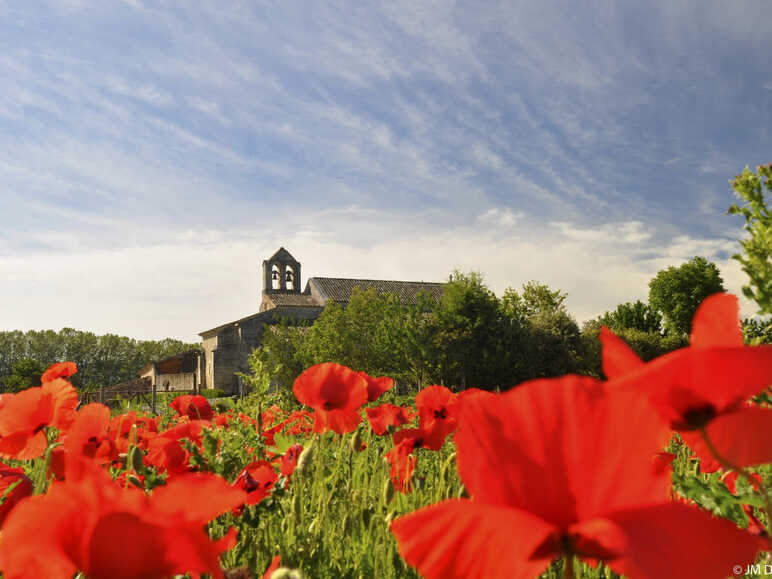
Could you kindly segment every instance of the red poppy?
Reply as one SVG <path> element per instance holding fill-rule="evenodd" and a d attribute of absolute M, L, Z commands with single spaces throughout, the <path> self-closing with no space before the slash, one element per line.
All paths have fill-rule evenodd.
<path fill-rule="evenodd" d="M 753 562 L 759 540 L 730 523 L 684 505 L 663 502 L 669 487 L 669 473 L 652 469 L 651 458 L 664 442 L 663 432 L 639 397 L 625 392 L 605 393 L 602 384 L 589 378 L 569 376 L 558 379 L 533 381 L 496 397 L 472 397 L 461 405 L 459 429 L 455 436 L 459 474 L 472 499 L 447 500 L 394 520 L 391 527 L 404 558 L 427 578 L 534 577 L 543 572 L 552 560 L 569 553 L 591 561 L 603 560 L 615 571 L 636 578 L 720 578 L 728 575 L 733 565 Z"/>
<path fill-rule="evenodd" d="M 245 504 L 254 505 L 260 502 L 269 495 L 278 478 L 278 476 L 269 462 L 262 460 L 247 465 L 239 474 L 232 486 L 242 490 L 247 493 Z M 242 508 L 237 508 L 234 512 L 239 515 Z"/>
<path fill-rule="evenodd" d="M 367 382 L 367 401 L 372 402 L 378 399 L 383 393 L 392 388 L 394 384 L 394 380 L 389 377 L 373 377 L 364 372 L 358 372 Z"/>
<path fill-rule="evenodd" d="M 31 481 L 25 474 L 22 468 L 13 468 L 0 462 L 0 526 L 2 526 L 4 520 L 17 503 L 26 497 L 32 494 L 33 488 Z"/>
<path fill-rule="evenodd" d="M 460 392 L 456 395 L 459 402 L 464 402 L 462 401 L 468 398 L 478 396 L 488 397 L 495 396 L 493 392 L 472 387 L 473 388 L 468 388 Z"/>
<path fill-rule="evenodd" d="M 626 388 L 646 394 L 671 428 L 679 432 L 701 459 L 716 459 L 706 445 L 704 434 L 717 450 L 721 459 L 740 467 L 772 461 L 772 409 L 748 405 L 748 398 L 766 389 L 772 382 L 772 345 L 749 347 L 743 345 L 739 321 L 737 297 L 727 294 L 716 294 L 705 299 L 695 314 L 690 346 L 662 356 L 645 364 L 619 339 L 608 331 L 601 332 L 604 371 L 611 380 L 609 387 Z"/>
<path fill-rule="evenodd" d="M 411 481 L 416 465 L 417 460 L 414 454 L 415 447 L 415 440 L 411 438 L 406 438 L 398 443 L 384 455 L 390 464 L 390 478 L 396 490 L 402 493 L 408 493 L 411 487 Z"/>
<path fill-rule="evenodd" d="M 195 421 L 185 422 L 160 433 L 151 439 L 148 444 L 148 452 L 144 459 L 147 463 L 169 473 L 176 474 L 187 472 L 191 470 L 189 463 L 190 453 L 181 443 L 181 439 L 187 439 L 200 448 L 202 444 L 202 438 L 203 428 L 211 426 L 209 421 Z"/>
<path fill-rule="evenodd" d="M 91 459 L 94 463 L 102 465 L 111 463 L 118 458 L 118 449 L 115 443 L 108 433 L 108 427 L 110 423 L 110 408 L 98 403 L 94 403 L 86 406 L 78 411 L 72 424 L 59 440 L 63 444 L 52 451 L 49 470 L 57 480 L 63 480 L 71 462 L 75 468 L 83 462 L 78 460 L 73 461 L 73 457 Z"/>
<path fill-rule="evenodd" d="M 58 378 L 68 378 L 78 372 L 77 365 L 73 362 L 62 362 L 60 363 L 56 363 L 50 366 L 41 376 L 41 383 L 50 382 Z"/>
<path fill-rule="evenodd" d="M 207 399 L 201 395 L 182 395 L 175 398 L 169 405 L 172 408 L 181 416 L 186 416 L 193 420 L 211 420 L 214 415 L 213 411 Z"/>
<path fill-rule="evenodd" d="M 299 444 L 294 444 L 288 448 L 281 458 L 280 472 L 286 476 L 291 476 L 294 471 L 296 464 L 300 454 L 303 450 L 303 445 Z"/>
<path fill-rule="evenodd" d="M 293 386 L 293 391 L 298 401 L 315 409 L 314 420 L 314 432 L 322 433 L 331 430 L 339 434 L 354 431 L 361 420 L 358 410 L 367 400 L 368 394 L 367 381 L 358 373 L 344 366 L 333 363 L 324 363 L 310 367 L 297 377 Z"/>
<path fill-rule="evenodd" d="M 139 416 L 136 412 L 132 411 L 127 413 L 116 416 L 112 418 L 108 427 L 108 435 L 114 442 L 119 452 L 122 453 L 128 452 L 130 445 L 138 446 L 143 449 L 147 449 L 149 440 L 155 436 L 158 432 L 158 418 L 154 419 L 146 416 Z"/>
<path fill-rule="evenodd" d="M 115 443 L 108 437 L 108 428 L 110 421 L 110 408 L 98 403 L 93 403 L 81 408 L 77 413 L 72 425 L 68 430 L 64 442 L 64 449 L 70 457 L 75 454 L 92 459 L 98 464 L 108 464 L 117 458 L 117 449 Z"/>
<path fill-rule="evenodd" d="M 385 403 L 372 408 L 366 408 L 366 412 L 367 418 L 373 431 L 377 435 L 382 435 L 386 434 L 389 427 L 394 428 L 407 424 L 410 420 L 409 408 L 396 406 L 388 403 Z"/>
<path fill-rule="evenodd" d="M 47 445 L 46 427 L 51 426 L 61 429 L 68 427 L 74 418 L 77 401 L 77 393 L 71 384 L 63 379 L 58 378 L 51 381 L 43 383 L 41 387 L 30 388 L 16 394 L 5 396 L 0 411 L 0 456 L 24 460 L 36 458 L 43 454 Z"/>
<path fill-rule="evenodd" d="M 416 446 L 434 450 L 438 450 L 442 447 L 447 436 L 455 430 L 457 425 L 457 416 L 459 405 L 457 396 L 445 387 L 436 385 L 424 388 L 416 396 L 415 401 L 419 416 L 419 429 L 410 429 L 399 431 L 394 435 L 395 445 L 406 437 L 418 439 Z"/>
<path fill-rule="evenodd" d="M 53 485 L 47 494 L 34 496 L 20 503 L 9 515 L 3 527 L 3 548 L 0 554 L 0 567 L 6 579 L 42 577 L 54 579 L 71 577 L 77 569 L 93 579 L 108 578 L 119 579 L 137 577 L 159 578 L 188 573 L 209 573 L 218 578 L 223 576 L 219 563 L 219 554 L 234 544 L 234 532 L 215 542 L 209 539 L 204 526 L 206 522 L 244 501 L 244 494 L 214 475 L 204 475 L 179 477 L 156 489 L 150 498 L 139 490 L 119 488 L 96 466 L 86 464 L 83 468 L 92 470 L 76 482 L 71 480 Z"/>

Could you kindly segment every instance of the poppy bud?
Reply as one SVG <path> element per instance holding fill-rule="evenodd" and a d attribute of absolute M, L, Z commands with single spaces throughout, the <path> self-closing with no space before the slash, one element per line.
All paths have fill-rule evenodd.
<path fill-rule="evenodd" d="M 299 457 L 296 465 L 295 472 L 303 476 L 307 472 L 310 467 L 314 454 L 314 446 L 312 442 L 311 444 L 302 451 Z"/>
<path fill-rule="evenodd" d="M 351 521 L 349 512 L 346 512 L 342 522 L 342 531 L 344 535 L 347 535 L 351 524 Z"/>
<path fill-rule="evenodd" d="M 394 495 L 394 486 L 391 480 L 387 478 L 384 483 L 382 490 L 382 498 L 384 503 L 387 504 L 391 501 Z"/>
<path fill-rule="evenodd" d="M 141 472 L 143 468 L 143 454 L 141 450 L 138 446 L 132 446 L 129 451 L 127 455 L 127 466 L 129 470 L 136 472 Z"/>
<path fill-rule="evenodd" d="M 281 567 L 275 570 L 270 577 L 270 579 L 304 579 L 303 573 L 298 569 L 290 569 L 285 567 Z"/>
<path fill-rule="evenodd" d="M 352 452 L 358 452 L 363 449 L 361 448 L 362 444 L 361 435 L 359 430 L 356 430 L 350 439 L 349 442 Z"/>
<path fill-rule="evenodd" d="M 294 497 L 293 495 L 292 509 L 294 517 L 299 521 L 302 516 L 302 507 L 301 503 L 300 492 L 295 492 Z"/>

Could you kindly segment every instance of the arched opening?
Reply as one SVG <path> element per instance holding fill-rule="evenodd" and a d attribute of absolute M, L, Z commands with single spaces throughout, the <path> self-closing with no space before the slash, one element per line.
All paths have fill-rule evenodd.
<path fill-rule="evenodd" d="M 274 290 L 281 290 L 281 273 L 278 265 L 274 264 L 271 269 L 271 288 Z"/>
<path fill-rule="evenodd" d="M 291 291 L 294 289 L 294 271 L 291 265 L 286 265 L 285 268 L 284 277 L 285 289 Z"/>

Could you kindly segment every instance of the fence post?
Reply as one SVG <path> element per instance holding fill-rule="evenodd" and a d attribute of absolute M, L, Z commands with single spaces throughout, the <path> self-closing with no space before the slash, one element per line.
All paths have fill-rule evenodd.
<path fill-rule="evenodd" d="M 157 394 L 157 388 L 156 383 L 157 382 L 153 381 L 152 386 L 151 408 L 153 413 L 153 414 L 157 414 L 156 410 Z"/>
<path fill-rule="evenodd" d="M 99 400 L 100 404 L 104 404 L 104 387 L 101 383 L 100 385 L 99 394 Z"/>

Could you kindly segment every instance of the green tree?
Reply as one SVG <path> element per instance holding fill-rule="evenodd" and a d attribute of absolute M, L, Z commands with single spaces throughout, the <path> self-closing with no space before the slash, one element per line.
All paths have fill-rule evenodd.
<path fill-rule="evenodd" d="M 443 289 L 442 298 L 432 318 L 434 329 L 433 340 L 437 356 L 436 364 L 441 382 L 465 388 L 472 386 L 486 388 L 501 386 L 500 366 L 502 353 L 500 339 L 502 324 L 501 312 L 498 300 L 494 293 L 485 285 L 481 274 L 474 272 L 467 274 L 455 271 Z"/>
<path fill-rule="evenodd" d="M 523 285 L 520 293 L 508 287 L 501 299 L 503 313 L 510 326 L 509 346 L 512 350 L 511 363 L 515 370 L 515 382 L 533 378 L 554 376 L 585 371 L 582 362 L 584 349 L 580 331 L 575 319 L 569 314 L 565 306 L 567 294 L 559 290 L 552 290 L 547 285 L 534 281 L 530 281 Z"/>
<path fill-rule="evenodd" d="M 659 272 L 649 283 L 649 303 L 652 308 L 662 314 L 666 331 L 678 335 L 685 336 L 689 333 L 692 319 L 700 303 L 707 297 L 712 294 L 725 291 L 722 278 L 716 265 L 699 256 L 694 258 L 678 267 L 672 266 Z"/>
<path fill-rule="evenodd" d="M 750 283 L 742 288 L 744 295 L 758 304 L 760 314 L 772 314 L 772 212 L 765 201 L 765 188 L 767 194 L 772 193 L 772 163 L 765 166 L 758 166 L 756 175 L 746 167 L 741 175 L 730 181 L 737 197 L 745 202 L 741 205 L 733 204 L 729 209 L 729 214 L 742 214 L 746 221 L 744 228 L 751 236 L 740 242 L 744 253 L 734 255 L 733 258 L 740 262 L 743 270 L 750 278 Z"/>
<path fill-rule="evenodd" d="M 626 302 L 618 305 L 614 311 L 606 312 L 598 318 L 599 325 L 604 325 L 615 331 L 620 331 L 624 329 L 634 329 L 643 332 L 651 332 L 657 334 L 662 333 L 662 317 L 660 313 L 638 299 L 635 303 Z"/>
<path fill-rule="evenodd" d="M 3 378 L 2 382 L 4 391 L 9 392 L 17 392 L 32 387 L 41 385 L 40 379 L 46 368 L 43 364 L 36 360 L 28 358 L 23 358 L 13 363 L 11 374 Z"/>
<path fill-rule="evenodd" d="M 742 319 L 742 330 L 745 343 L 752 345 L 768 344 L 772 344 L 772 318 L 763 319 L 751 318 Z"/>

